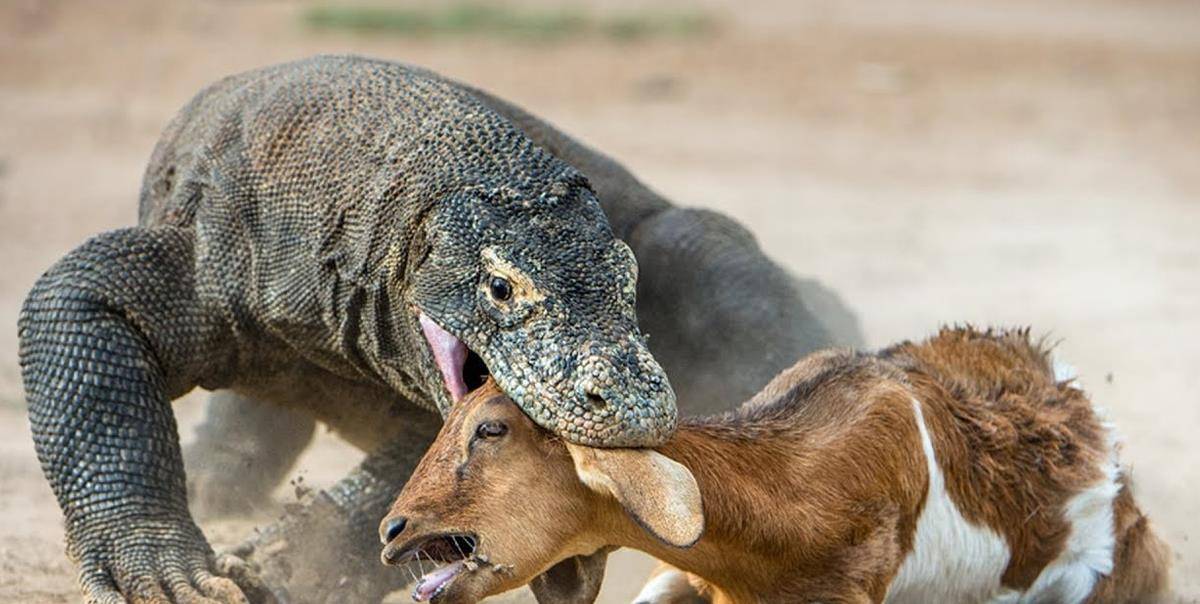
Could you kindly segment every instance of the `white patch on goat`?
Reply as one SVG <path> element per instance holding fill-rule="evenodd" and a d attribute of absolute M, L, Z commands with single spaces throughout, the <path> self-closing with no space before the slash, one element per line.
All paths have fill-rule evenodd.
<path fill-rule="evenodd" d="M 1021 602 L 1051 602 L 1074 603 L 1081 602 L 1089 596 L 1099 578 L 1112 572 L 1115 545 L 1114 500 L 1119 491 L 1118 435 L 1111 423 L 1104 421 L 1108 456 L 1102 467 L 1103 475 L 1097 482 L 1071 497 L 1064 506 L 1063 515 L 1070 524 L 1069 534 L 1062 552 L 1046 566 L 1023 596 Z M 1103 422 L 1106 415 L 1102 409 L 1093 404 L 1093 411 Z"/>
<path fill-rule="evenodd" d="M 634 604 L 654 604 L 662 602 L 669 602 L 671 597 L 677 597 L 692 590 L 687 574 L 676 569 L 666 570 L 651 578 L 633 600 Z"/>
<path fill-rule="evenodd" d="M 1001 586 L 1000 579 L 1008 564 L 1010 551 L 1005 540 L 989 528 L 976 525 L 965 519 L 946 491 L 944 475 L 937 461 L 931 439 L 923 415 L 921 403 L 914 398 L 912 402 L 928 469 L 929 481 L 924 508 L 918 521 L 912 550 L 906 557 L 889 588 L 886 601 L 890 603 L 967 602 L 1016 602 L 1018 595 L 1015 591 Z"/>

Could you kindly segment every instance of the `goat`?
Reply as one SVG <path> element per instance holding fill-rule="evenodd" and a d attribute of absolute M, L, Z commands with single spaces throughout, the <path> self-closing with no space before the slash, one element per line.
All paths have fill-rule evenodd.
<path fill-rule="evenodd" d="M 492 385 L 457 405 L 380 526 L 385 564 L 429 559 L 436 565 L 414 588 L 415 601 L 469 602 L 522 585 L 560 560 L 612 546 L 639 548 L 670 565 L 647 585 L 639 602 L 1144 602 L 1161 596 L 1167 588 L 1169 553 L 1137 506 L 1117 462 L 1115 436 L 1073 380 L 1056 374 L 1048 348 L 1030 341 L 1028 330 L 985 331 L 948 327 L 923 343 L 905 342 L 873 354 L 831 350 L 812 354 L 781 374 L 738 410 L 706 418 L 683 419 L 673 439 L 656 450 L 594 449 L 563 442 L 537 426 Z"/>

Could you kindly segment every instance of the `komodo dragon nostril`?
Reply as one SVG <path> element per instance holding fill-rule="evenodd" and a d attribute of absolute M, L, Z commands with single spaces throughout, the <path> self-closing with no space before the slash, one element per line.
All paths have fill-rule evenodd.
<path fill-rule="evenodd" d="M 407 523 L 407 519 L 403 517 L 397 517 L 389 519 L 386 523 L 383 542 L 385 544 L 386 544 L 392 541 L 402 533 L 406 527 Z"/>
<path fill-rule="evenodd" d="M 590 393 L 586 395 L 586 399 L 590 407 L 594 410 L 598 411 L 607 406 L 607 401 L 600 395 Z"/>

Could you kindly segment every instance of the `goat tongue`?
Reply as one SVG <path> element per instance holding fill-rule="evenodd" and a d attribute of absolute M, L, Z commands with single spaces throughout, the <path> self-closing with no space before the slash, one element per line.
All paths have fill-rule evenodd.
<path fill-rule="evenodd" d="M 429 600 L 437 596 L 464 568 L 464 562 L 460 560 L 437 569 L 422 577 L 414 589 L 412 595 L 413 600 L 420 602 Z"/>
<path fill-rule="evenodd" d="M 430 346 L 437 365 L 443 376 L 444 382 L 453 401 L 456 402 L 467 393 L 467 387 L 462 376 L 463 367 L 468 354 L 467 347 L 456 337 L 444 329 L 423 313 L 420 313 L 418 319 L 423 332 Z"/>

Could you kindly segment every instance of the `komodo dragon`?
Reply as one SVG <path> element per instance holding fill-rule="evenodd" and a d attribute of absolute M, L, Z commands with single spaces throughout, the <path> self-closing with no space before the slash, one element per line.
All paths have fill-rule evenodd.
<path fill-rule="evenodd" d="M 140 200 L 139 226 L 100 234 L 68 254 L 37 281 L 18 320 L 23 374 L 37 454 L 66 518 L 69 555 L 80 565 L 80 584 L 88 602 L 239 602 L 244 600 L 375 601 L 401 580 L 375 561 L 374 525 L 433 437 L 441 414 L 489 374 L 535 421 L 573 442 L 603 446 L 654 445 L 675 428 L 675 394 L 637 326 L 656 336 L 651 345 L 679 392 L 723 404 L 753 390 L 792 359 L 835 338 L 800 298 L 807 291 L 842 322 L 841 340 L 858 339 L 852 319 L 826 291 L 796 282 L 762 256 L 752 237 L 734 222 L 712 212 L 676 209 L 615 164 L 504 101 L 416 68 L 355 57 L 318 57 L 228 77 L 200 92 L 169 125 L 150 159 Z M 188 512 L 184 470 L 170 401 L 199 385 L 261 412 L 267 403 L 321 420 L 370 455 L 358 469 L 250 542 L 259 549 L 239 548 L 264 566 L 265 584 L 241 557 L 215 555 Z M 550 601 L 603 568 L 603 554 L 570 570 L 551 569 L 537 594 Z M 754 358 L 756 371 L 729 371 L 745 357 Z M 273 427 L 261 419 L 248 424 L 264 431 Z"/>

